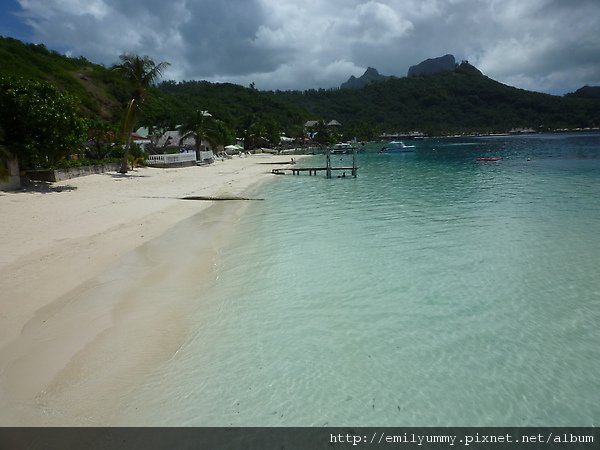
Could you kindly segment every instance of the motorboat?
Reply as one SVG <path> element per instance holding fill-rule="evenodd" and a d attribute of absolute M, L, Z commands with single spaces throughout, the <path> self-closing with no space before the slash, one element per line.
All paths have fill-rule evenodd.
<path fill-rule="evenodd" d="M 405 142 L 399 141 L 392 141 L 386 146 L 382 147 L 379 153 L 394 153 L 411 152 L 415 152 L 415 145 L 407 145 L 403 143 Z"/>
<path fill-rule="evenodd" d="M 350 143 L 337 143 L 330 149 L 330 153 L 333 154 L 349 154 L 358 149 L 357 148 L 357 147 Z"/>

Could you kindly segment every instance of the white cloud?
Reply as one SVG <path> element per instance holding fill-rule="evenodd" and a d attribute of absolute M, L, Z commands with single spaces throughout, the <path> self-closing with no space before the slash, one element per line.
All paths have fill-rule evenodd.
<path fill-rule="evenodd" d="M 247 86 L 254 82 L 258 89 L 271 90 L 287 90 L 291 89 L 300 90 L 336 85 L 340 79 L 344 80 L 349 77 L 349 73 L 363 73 L 365 68 L 357 66 L 352 62 L 344 60 L 337 60 L 324 64 L 320 60 L 314 60 L 290 61 L 281 64 L 274 72 L 263 73 L 259 72 L 236 76 L 218 75 L 206 78 L 208 81 L 219 82 L 230 82 Z"/>
<path fill-rule="evenodd" d="M 102 0 L 47 0 L 43 2 L 32 0 L 20 0 L 21 7 L 32 17 L 48 20 L 59 19 L 67 15 L 80 17 L 88 15 L 96 19 L 102 19 L 108 15 L 110 10 L 106 3 Z"/>
<path fill-rule="evenodd" d="M 487 38 L 477 53 L 472 56 L 473 62 L 486 74 L 507 84 L 533 90 L 558 93 L 563 93 L 567 90 L 573 90 L 586 83 L 597 83 L 600 78 L 600 42 L 593 31 L 600 28 L 600 5 L 582 1 L 574 3 L 568 8 L 563 4 L 553 8 L 551 0 L 538 0 L 527 2 L 514 0 L 507 2 L 493 2 L 494 19 L 498 31 Z"/>
<path fill-rule="evenodd" d="M 167 76 L 179 79 L 202 79 L 247 83 L 255 81 L 260 89 L 281 89 L 337 86 L 351 75 L 359 76 L 369 66 L 376 67 L 382 74 L 404 76 L 408 67 L 425 59 L 451 53 L 459 59 L 467 59 L 490 77 L 520 87 L 559 91 L 573 90 L 584 84 L 597 83 L 600 76 L 600 40 L 596 37 L 600 24 L 600 6 L 597 0 L 448 0 L 232 0 L 176 0 L 170 3 L 159 0 L 19 0 L 27 20 L 34 30 L 33 40 L 75 55 L 82 55 L 93 61 L 109 64 L 116 62 L 120 53 L 127 51 L 150 55 L 157 61 L 168 60 L 171 64 Z"/>
<path fill-rule="evenodd" d="M 389 6 L 372 0 L 366 3 L 356 6 L 356 19 L 353 31 L 357 34 L 350 38 L 355 41 L 365 41 L 370 44 L 377 44 L 400 38 L 407 32 L 413 28 L 413 24 L 396 11 Z"/>

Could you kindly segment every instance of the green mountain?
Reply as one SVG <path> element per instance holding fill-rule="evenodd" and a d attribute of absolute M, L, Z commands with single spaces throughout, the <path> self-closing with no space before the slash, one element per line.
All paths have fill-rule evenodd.
<path fill-rule="evenodd" d="M 377 70 L 369 66 L 361 77 L 357 78 L 352 75 L 347 81 L 341 84 L 340 89 L 357 89 L 363 87 L 368 84 L 374 82 L 381 81 L 390 77 L 381 75 Z"/>
<path fill-rule="evenodd" d="M 353 90 L 312 90 L 301 92 L 284 92 L 277 95 L 303 107 L 317 117 L 339 120 L 343 125 L 360 130 L 370 129 L 375 132 L 420 130 L 432 134 L 451 134 L 463 131 L 480 132 L 507 131 L 513 128 L 523 127 L 537 129 L 551 129 L 573 127 L 600 127 L 600 103 L 597 99 L 562 97 L 528 91 L 504 85 L 487 77 L 468 63 L 462 63 L 454 69 L 434 74 L 390 79 Z"/>
<path fill-rule="evenodd" d="M 409 67 L 407 74 L 408 77 L 422 75 L 429 75 L 447 70 L 453 70 L 456 66 L 455 58 L 450 53 L 441 57 L 427 59 L 416 65 Z"/>
<path fill-rule="evenodd" d="M 258 123 L 268 133 L 284 131 L 291 136 L 299 135 L 306 120 L 338 120 L 346 137 L 372 138 L 383 132 L 419 130 L 431 134 L 452 134 L 458 132 L 478 132 L 505 131 L 519 127 L 545 129 L 600 126 L 600 99 L 574 96 L 559 97 L 510 87 L 488 78 L 468 63 L 463 63 L 454 69 L 433 74 L 399 78 L 392 77 L 354 89 L 324 89 L 301 91 L 259 91 L 251 87 L 202 81 L 163 82 L 149 91 L 140 124 L 170 127 L 183 122 L 190 113 L 199 109 L 209 111 L 216 117 L 224 121 L 239 135 Z M 14 39 L 0 37 L 0 74 L 38 80 L 46 80 L 79 98 L 81 115 L 105 120 L 117 125 L 121 120 L 130 89 L 116 72 L 82 58 L 69 58 L 40 45 L 26 44 Z"/>
<path fill-rule="evenodd" d="M 600 99 L 600 86 L 590 86 L 586 85 L 572 93 L 566 94 L 566 96 L 585 98 L 591 98 Z"/>
<path fill-rule="evenodd" d="M 84 116 L 99 118 L 110 121 L 117 120 L 122 113 L 122 104 L 127 101 L 129 90 L 126 84 L 118 75 L 102 66 L 90 62 L 83 57 L 75 58 L 70 58 L 48 49 L 43 45 L 26 44 L 14 39 L 0 36 L 0 76 L 14 76 L 28 79 L 49 81 L 62 90 L 66 91 L 77 97 L 81 104 L 81 111 Z"/>
<path fill-rule="evenodd" d="M 170 128 L 183 122 L 188 115 L 198 109 L 207 110 L 234 129 L 248 127 L 252 122 L 261 121 L 269 128 L 279 128 L 299 133 L 305 120 L 311 115 L 292 103 L 287 103 L 266 93 L 232 84 L 217 84 L 200 81 L 183 82 L 165 81 L 149 91 L 140 121 L 144 125 L 158 125 Z M 15 39 L 0 36 L 0 76 L 14 76 L 27 79 L 49 81 L 60 89 L 73 95 L 80 101 L 80 111 L 83 116 L 105 120 L 117 125 L 122 119 L 125 105 L 129 98 L 130 89 L 117 73 L 101 65 L 95 64 L 82 57 L 70 58 L 48 49 L 43 45 L 26 44 Z"/>

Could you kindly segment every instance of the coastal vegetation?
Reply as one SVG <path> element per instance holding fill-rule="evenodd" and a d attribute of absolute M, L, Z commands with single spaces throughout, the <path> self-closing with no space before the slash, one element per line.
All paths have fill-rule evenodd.
<path fill-rule="evenodd" d="M 101 65 L 93 63 L 82 57 L 70 58 L 48 49 L 42 44 L 27 44 L 12 38 L 0 36 L 0 76 L 18 77 L 27 80 L 41 80 L 50 82 L 63 92 L 67 92 L 78 99 L 80 113 L 85 117 L 92 117 L 110 121 L 118 121 L 122 111 L 122 105 L 127 101 L 130 90 L 126 81 L 117 73 L 108 69 Z"/>
<path fill-rule="evenodd" d="M 182 134 L 182 140 L 191 137 L 194 139 L 196 151 L 199 152 L 202 150 L 202 142 L 206 141 L 216 146 L 218 145 L 225 146 L 236 138 L 231 131 L 223 121 L 214 118 L 209 112 L 202 110 L 197 110 L 186 117 L 186 119 L 179 129 Z"/>
<path fill-rule="evenodd" d="M 9 149 L 18 159 L 22 166 L 49 166 L 68 155 L 83 142 L 86 130 L 86 121 L 79 116 L 76 99 L 69 94 L 60 90 L 49 82 L 25 80 L 17 78 L 0 77 L 0 125 L 3 130 L 4 147 Z"/>
<path fill-rule="evenodd" d="M 514 128 L 526 128 L 539 131 L 600 126 L 600 101 L 593 86 L 562 97 L 514 88 L 490 79 L 465 61 L 453 69 L 433 74 L 399 78 L 393 77 L 377 80 L 357 89 L 314 89 L 303 91 L 260 91 L 252 84 L 246 87 L 229 83 L 212 83 L 205 81 L 165 81 L 155 84 L 167 63 L 156 64 L 148 57 L 121 55 L 121 63 L 109 68 L 91 62 L 82 57 L 70 58 L 48 49 L 43 45 L 25 44 L 15 39 L 0 37 L 0 76 L 2 80 L 0 126 L 4 128 L 4 149 L 18 156 L 21 167 L 51 166 L 76 153 L 80 159 L 102 160 L 121 157 L 123 172 L 131 161 L 127 153 L 135 151 L 134 160 L 143 159 L 143 154 L 130 145 L 131 131 L 141 125 L 155 131 L 179 129 L 197 140 L 196 147 L 204 140 L 216 145 L 232 144 L 236 138 L 242 138 L 247 149 L 278 145 L 283 133 L 289 138 L 306 138 L 304 123 L 313 119 L 322 124 L 334 119 L 342 124 L 333 134 L 323 125 L 315 138 L 318 144 L 327 144 L 336 139 L 372 140 L 382 134 L 417 130 L 429 135 L 506 132 Z M 199 111 L 208 111 L 211 115 L 199 117 Z"/>
<path fill-rule="evenodd" d="M 223 121 L 239 137 L 247 137 L 257 142 L 278 142 L 280 133 L 284 132 L 289 136 L 297 136 L 302 130 L 304 122 L 312 117 L 312 113 L 286 100 L 251 87 L 245 87 L 229 83 L 210 83 L 206 81 L 187 81 L 181 82 L 165 81 L 157 85 L 148 101 L 148 106 L 144 114 L 144 120 L 149 123 L 164 124 L 172 127 L 183 122 L 198 109 L 209 111 L 213 117 Z"/>
<path fill-rule="evenodd" d="M 156 64 L 150 57 L 131 54 L 120 54 L 121 64 L 115 65 L 113 69 L 122 75 L 130 84 L 132 88 L 130 99 L 127 104 L 125 114 L 122 125 L 121 140 L 125 143 L 122 161 L 119 173 L 127 173 L 129 165 L 129 152 L 131 145 L 131 137 L 139 114 L 145 101 L 147 89 L 160 77 L 162 71 L 170 64 L 167 62 L 163 62 Z"/>

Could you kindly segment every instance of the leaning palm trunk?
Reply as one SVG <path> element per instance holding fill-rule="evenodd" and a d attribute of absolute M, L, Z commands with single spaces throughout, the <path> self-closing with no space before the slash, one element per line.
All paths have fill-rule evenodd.
<path fill-rule="evenodd" d="M 133 99 L 129 103 L 127 109 L 123 125 L 123 129 L 122 140 L 125 141 L 125 146 L 122 159 L 120 168 L 118 173 L 127 173 L 129 168 L 128 163 L 129 163 L 128 158 L 131 145 L 131 138 L 133 131 L 135 115 L 136 101 L 137 100 Z"/>
<path fill-rule="evenodd" d="M 197 161 L 201 161 L 202 142 L 202 139 L 196 136 L 195 140 L 196 150 L 196 159 Z"/>

